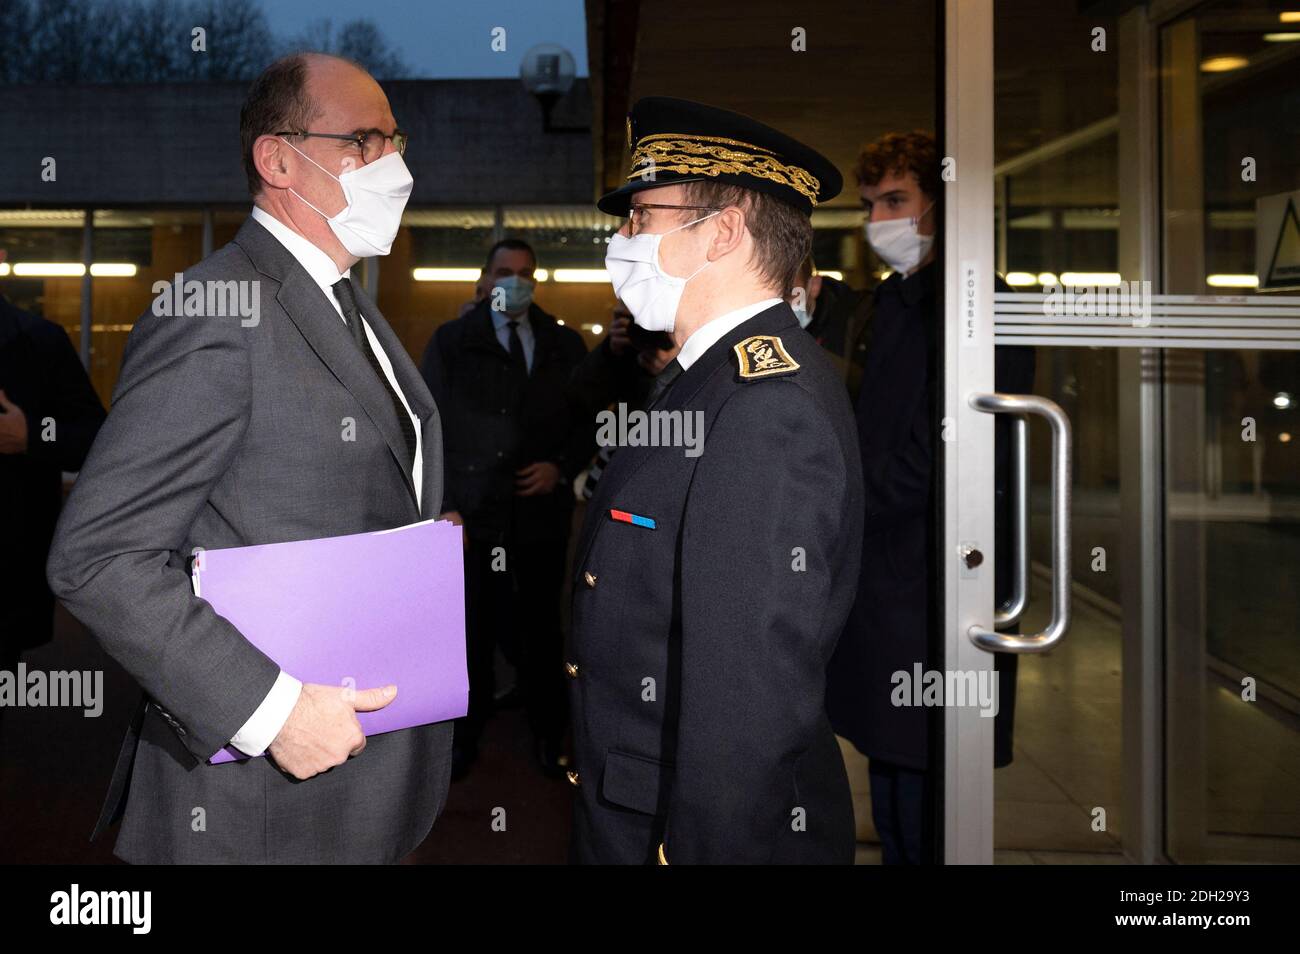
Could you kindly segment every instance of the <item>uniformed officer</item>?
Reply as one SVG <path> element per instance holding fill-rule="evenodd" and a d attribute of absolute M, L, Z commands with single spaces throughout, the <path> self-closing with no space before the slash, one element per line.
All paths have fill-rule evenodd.
<path fill-rule="evenodd" d="M 573 859 L 599 863 L 849 863 L 855 850 L 853 814 L 845 768 L 824 708 L 825 670 L 854 595 L 863 520 L 862 479 L 852 412 L 840 377 L 784 300 L 811 245 L 811 208 L 839 192 L 842 178 L 827 159 L 786 135 L 741 115 L 683 100 L 650 97 L 635 104 L 628 123 L 633 169 L 626 184 L 599 200 L 601 211 L 630 218 L 609 244 L 606 263 L 616 293 L 642 328 L 669 332 L 681 350 L 657 380 L 640 433 L 631 420 L 589 506 L 576 553 L 571 639 L 566 666 L 572 692 L 575 805 Z"/>

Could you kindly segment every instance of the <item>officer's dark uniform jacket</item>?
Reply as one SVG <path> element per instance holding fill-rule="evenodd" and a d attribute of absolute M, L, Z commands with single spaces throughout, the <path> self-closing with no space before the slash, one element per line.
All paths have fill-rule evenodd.
<path fill-rule="evenodd" d="M 574 715 L 575 861 L 604 863 L 849 863 L 854 851 L 853 811 L 843 761 L 824 708 L 825 670 L 855 593 L 862 535 L 862 475 L 853 417 L 841 378 L 783 302 L 759 313 L 721 337 L 685 371 L 654 406 L 654 411 L 702 411 L 706 430 L 702 454 L 689 458 L 682 447 L 620 446 L 591 500 L 575 560 L 571 642 L 566 653 Z M 652 519 L 654 529 L 611 517 L 611 510 Z"/>
<path fill-rule="evenodd" d="M 472 536 L 499 539 L 509 532 L 515 540 L 538 540 L 567 536 L 574 497 L 569 485 L 590 459 L 594 438 L 594 422 L 569 380 L 587 352 L 581 336 L 533 303 L 527 312 L 535 341 L 532 369 L 526 381 L 513 375 L 508 353 L 496 336 L 488 298 L 465 315 L 440 326 L 428 344 L 420 368 L 440 411 L 444 428 L 446 490 L 443 507 L 460 511 Z M 515 492 L 516 470 L 538 460 L 557 463 L 566 479 L 551 493 L 519 498 Z"/>

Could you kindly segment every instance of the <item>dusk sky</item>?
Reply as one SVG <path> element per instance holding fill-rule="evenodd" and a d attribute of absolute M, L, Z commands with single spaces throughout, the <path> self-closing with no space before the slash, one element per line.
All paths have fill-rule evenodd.
<path fill-rule="evenodd" d="M 310 21 L 329 18 L 336 28 L 350 20 L 360 18 L 372 19 L 418 78 L 471 78 L 516 77 L 522 55 L 532 46 L 545 42 L 563 45 L 575 58 L 578 76 L 587 76 L 585 20 L 583 0 L 385 0 L 361 5 L 353 0 L 265 0 L 262 6 L 275 33 L 288 37 L 298 34 Z M 491 30 L 499 25 L 507 29 L 507 51 L 491 51 Z"/>

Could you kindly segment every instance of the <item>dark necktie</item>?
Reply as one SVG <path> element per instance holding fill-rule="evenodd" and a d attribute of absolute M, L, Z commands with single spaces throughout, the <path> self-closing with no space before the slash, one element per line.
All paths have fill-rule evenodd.
<path fill-rule="evenodd" d="M 529 373 L 525 353 L 518 330 L 519 320 L 511 320 L 507 322 L 509 330 L 509 353 L 512 372 L 523 378 L 527 378 Z"/>
<path fill-rule="evenodd" d="M 660 373 L 656 378 L 645 403 L 645 408 L 649 410 L 655 406 L 675 380 L 682 374 L 684 369 L 675 357 Z"/>
<path fill-rule="evenodd" d="M 355 342 L 389 395 L 396 413 L 408 451 L 408 465 L 414 461 L 417 443 L 414 425 L 399 396 L 390 382 L 369 342 L 356 301 L 355 294 L 349 279 L 345 277 L 331 286 Z"/>

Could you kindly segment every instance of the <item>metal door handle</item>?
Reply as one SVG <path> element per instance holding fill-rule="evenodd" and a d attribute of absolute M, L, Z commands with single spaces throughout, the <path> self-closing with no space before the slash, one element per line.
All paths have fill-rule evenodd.
<path fill-rule="evenodd" d="M 1012 592 L 1007 601 L 997 608 L 994 618 L 995 629 L 1002 629 L 1013 625 L 1019 621 L 1028 602 L 1029 590 L 1029 530 L 1028 419 L 1025 414 L 1015 414 L 1011 421 L 1012 490 L 1014 497 L 1012 508 L 1012 535 L 1013 541 Z"/>
<path fill-rule="evenodd" d="M 1031 395 L 991 394 L 971 394 L 968 401 L 973 408 L 988 413 L 1035 414 L 1045 418 L 1051 427 L 1052 443 L 1052 615 L 1048 627 L 1034 635 L 1003 634 L 977 625 L 969 627 L 968 635 L 975 644 L 990 652 L 1019 653 L 1038 653 L 1054 648 L 1064 637 L 1070 622 L 1070 588 L 1071 441 L 1069 420 L 1061 408 L 1051 400 Z M 1021 540 L 1020 555 L 1027 563 L 1027 548 Z M 1022 451 L 1026 444 L 1022 439 L 1019 446 Z M 1021 499 L 1027 504 L 1027 492 Z"/>

